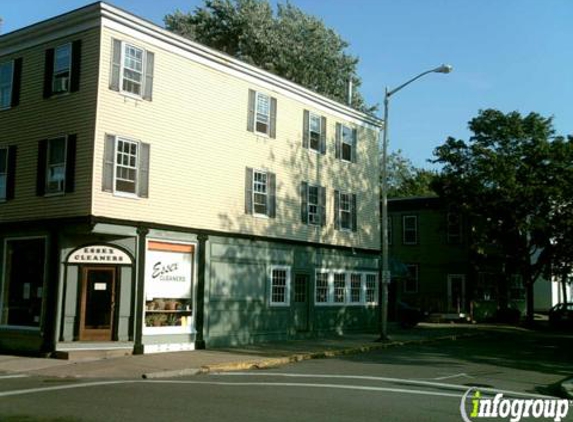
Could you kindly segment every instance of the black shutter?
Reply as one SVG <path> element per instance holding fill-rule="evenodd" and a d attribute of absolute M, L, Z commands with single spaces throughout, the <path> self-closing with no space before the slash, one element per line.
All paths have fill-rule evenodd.
<path fill-rule="evenodd" d="M 309 148 L 309 121 L 310 117 L 309 114 L 310 114 L 308 110 L 304 110 L 303 115 L 303 129 L 302 144 L 303 148 Z"/>
<path fill-rule="evenodd" d="M 326 117 L 321 117 L 321 124 L 320 145 L 320 153 L 322 154 L 326 154 L 326 149 L 327 129 L 327 122 Z"/>
<path fill-rule="evenodd" d="M 122 44 L 120 40 L 114 39 L 112 41 L 112 62 L 110 78 L 110 89 L 116 91 L 120 91 L 120 80 L 121 58 L 121 54 Z"/>
<path fill-rule="evenodd" d="M 334 190 L 334 225 L 336 230 L 340 229 L 339 208 L 339 194 L 340 194 L 338 190 Z"/>
<path fill-rule="evenodd" d="M 138 196 L 142 198 L 148 198 L 149 194 L 149 176 L 150 154 L 150 145 L 146 143 L 140 143 L 140 150 L 139 171 L 138 175 L 139 179 L 138 186 Z"/>
<path fill-rule="evenodd" d="M 65 192 L 70 193 L 74 191 L 75 187 L 75 177 L 76 157 L 76 153 L 77 135 L 73 134 L 68 136 L 67 140 L 66 151 L 66 164 L 65 187 Z"/>
<path fill-rule="evenodd" d="M 154 69 L 154 53 L 146 51 L 145 72 L 145 79 L 144 86 L 143 99 L 150 101 L 152 100 L 153 83 Z"/>
<path fill-rule="evenodd" d="M 54 49 L 52 48 L 46 50 L 45 55 L 44 81 L 43 94 L 43 98 L 49 98 L 53 92 L 52 87 L 53 79 L 54 57 Z"/>
<path fill-rule="evenodd" d="M 342 130 L 341 125 L 340 123 L 336 123 L 335 144 L 335 158 L 339 159 L 340 157 L 341 159 L 341 142 Z"/>
<path fill-rule="evenodd" d="M 14 60 L 14 65 L 12 85 L 11 107 L 15 107 L 19 104 L 20 98 L 21 86 L 22 74 L 23 58 L 18 58 Z"/>
<path fill-rule="evenodd" d="M 115 159 L 115 141 L 116 139 L 114 135 L 106 134 L 105 138 L 104 151 L 103 163 L 102 184 L 102 190 L 108 192 L 113 192 L 113 178 Z"/>
<path fill-rule="evenodd" d="M 308 222 L 308 183 L 304 181 L 302 182 L 301 183 L 300 191 L 301 201 L 301 222 L 305 224 L 309 223 Z"/>
<path fill-rule="evenodd" d="M 256 93 L 253 89 L 249 89 L 248 94 L 248 113 L 247 130 L 251 132 L 254 132 L 254 127 L 255 109 Z"/>
<path fill-rule="evenodd" d="M 248 167 L 246 168 L 245 185 L 245 213 L 253 215 L 253 169 Z"/>
<path fill-rule="evenodd" d="M 268 202 L 268 209 L 267 213 L 270 218 L 276 218 L 276 174 L 268 172 L 267 174 Z"/>
<path fill-rule="evenodd" d="M 352 131 L 352 145 L 351 158 L 351 162 L 356 163 L 357 161 L 357 131 L 358 130 L 354 129 Z"/>
<path fill-rule="evenodd" d="M 81 52 L 82 40 L 77 40 L 72 43 L 71 56 L 71 72 L 70 91 L 75 92 L 79 91 L 80 82 L 81 64 Z"/>
<path fill-rule="evenodd" d="M 6 200 L 14 199 L 15 195 L 15 181 L 16 167 L 17 145 L 12 145 L 8 147 L 7 173 L 6 190 Z"/>
<path fill-rule="evenodd" d="M 352 194 L 351 199 L 352 197 L 351 209 L 352 229 L 353 232 L 357 232 L 358 229 L 357 224 L 357 196 L 356 194 Z"/>
<path fill-rule="evenodd" d="M 44 139 L 39 142 L 38 151 L 37 171 L 36 196 L 42 196 L 45 194 L 46 176 L 47 154 L 48 140 Z"/>
<path fill-rule="evenodd" d="M 325 226 L 326 224 L 326 188 L 320 186 L 319 191 L 319 202 L 320 222 L 321 226 Z"/>
<path fill-rule="evenodd" d="M 276 138 L 276 131 L 277 109 L 277 102 L 276 98 L 272 97 L 271 96 L 270 113 L 270 125 L 269 136 L 272 138 Z"/>

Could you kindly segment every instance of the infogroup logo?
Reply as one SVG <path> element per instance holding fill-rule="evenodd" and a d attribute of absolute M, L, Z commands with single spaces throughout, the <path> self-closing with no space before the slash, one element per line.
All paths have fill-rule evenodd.
<path fill-rule="evenodd" d="M 471 388 L 463 394 L 460 406 L 461 416 L 465 422 L 474 422 L 480 418 L 509 418 L 509 422 L 519 422 L 523 419 L 539 419 L 552 420 L 555 422 L 559 422 L 567 416 L 570 405 L 569 400 L 548 398 L 522 399 L 504 398 L 503 394 L 499 393 L 490 398 L 483 397 L 481 392 L 476 389 L 472 396 L 471 392 L 475 389 Z"/>

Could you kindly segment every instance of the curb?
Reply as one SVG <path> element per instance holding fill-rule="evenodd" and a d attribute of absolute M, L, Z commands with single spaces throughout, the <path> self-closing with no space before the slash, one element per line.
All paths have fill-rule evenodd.
<path fill-rule="evenodd" d="M 573 378 L 570 378 L 562 382 L 560 386 L 561 390 L 568 399 L 573 399 Z"/>
<path fill-rule="evenodd" d="M 212 373 L 237 371 L 257 369 L 266 369 L 307 360 L 330 358 L 363 353 L 395 347 L 416 344 L 425 344 L 447 340 L 454 341 L 460 339 L 476 337 L 486 335 L 482 332 L 480 333 L 465 333 L 435 337 L 428 339 L 383 342 L 341 349 L 335 350 L 325 350 L 316 352 L 298 353 L 282 357 L 270 358 L 265 358 L 258 360 L 225 363 L 209 365 L 205 365 L 199 368 L 186 368 L 178 370 L 171 370 L 146 373 L 142 374 L 142 379 L 154 379 L 178 377 L 189 376 Z"/>

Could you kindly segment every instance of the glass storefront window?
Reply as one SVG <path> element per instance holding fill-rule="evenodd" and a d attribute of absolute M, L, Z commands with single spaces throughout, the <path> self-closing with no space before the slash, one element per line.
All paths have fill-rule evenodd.
<path fill-rule="evenodd" d="M 1 292 L 0 317 L 0 324 L 3 325 L 24 327 L 39 328 L 41 323 L 45 275 L 46 242 L 45 238 L 31 238 L 27 239 L 15 239 L 6 241 L 4 281 Z"/>
<path fill-rule="evenodd" d="M 144 334 L 165 334 L 188 333 L 193 331 L 193 301 L 192 297 L 193 285 L 194 245 L 189 244 L 149 240 L 146 257 L 146 279 L 145 284 L 146 298 L 145 307 Z"/>

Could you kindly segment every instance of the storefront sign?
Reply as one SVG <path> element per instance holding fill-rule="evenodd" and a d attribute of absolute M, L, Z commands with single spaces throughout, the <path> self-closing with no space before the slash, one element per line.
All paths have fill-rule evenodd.
<path fill-rule="evenodd" d="M 156 298 L 191 298 L 193 252 L 194 250 L 194 245 L 153 241 L 149 241 L 146 259 L 146 295 L 149 300 Z"/>
<path fill-rule="evenodd" d="M 132 265 L 132 260 L 126 253 L 119 249 L 108 245 L 91 245 L 93 246 L 88 246 L 78 249 L 71 254 L 68 259 L 68 263 L 73 264 L 105 264 L 128 265 Z"/>

